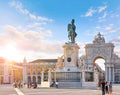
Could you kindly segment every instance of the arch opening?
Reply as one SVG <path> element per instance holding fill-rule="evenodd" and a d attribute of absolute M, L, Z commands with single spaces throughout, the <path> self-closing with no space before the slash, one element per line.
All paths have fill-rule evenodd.
<path fill-rule="evenodd" d="M 94 61 L 94 63 L 99 73 L 98 74 L 98 79 L 101 80 L 105 79 L 105 62 L 104 58 L 100 57 L 97 57 Z"/>
<path fill-rule="evenodd" d="M 104 58 L 100 57 L 99 57 L 95 59 L 94 62 L 97 66 L 99 66 L 104 72 L 105 70 L 105 62 Z"/>

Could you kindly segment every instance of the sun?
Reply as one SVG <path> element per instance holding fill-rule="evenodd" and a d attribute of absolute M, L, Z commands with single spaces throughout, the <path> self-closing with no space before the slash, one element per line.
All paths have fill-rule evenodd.
<path fill-rule="evenodd" d="M 0 56 L 1 56 L 9 60 L 19 60 L 20 58 L 20 52 L 16 47 L 14 44 L 8 44 L 5 46 L 0 48 Z"/>

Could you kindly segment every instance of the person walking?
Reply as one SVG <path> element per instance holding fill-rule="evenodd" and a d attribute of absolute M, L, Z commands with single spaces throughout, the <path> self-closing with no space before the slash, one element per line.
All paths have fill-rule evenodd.
<path fill-rule="evenodd" d="M 104 79 L 101 83 L 102 89 L 102 95 L 105 95 L 105 83 Z"/>
<path fill-rule="evenodd" d="M 101 90 L 101 80 L 99 80 L 98 85 L 98 90 Z"/>
<path fill-rule="evenodd" d="M 56 88 L 58 88 L 58 81 L 55 82 Z"/>
<path fill-rule="evenodd" d="M 108 87 L 108 82 L 106 80 L 105 86 L 105 90 L 106 94 L 109 94 Z"/>
<path fill-rule="evenodd" d="M 110 82 L 109 87 L 109 95 L 112 95 L 112 82 Z"/>

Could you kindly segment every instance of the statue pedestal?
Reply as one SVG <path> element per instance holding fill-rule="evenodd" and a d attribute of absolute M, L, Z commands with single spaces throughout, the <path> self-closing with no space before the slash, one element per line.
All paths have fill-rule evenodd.
<path fill-rule="evenodd" d="M 78 66 L 78 62 L 79 52 L 79 46 L 75 43 L 68 42 L 70 43 L 65 43 L 64 47 L 63 45 L 64 51 L 64 65 L 63 70 L 68 71 L 76 71 Z"/>
<path fill-rule="evenodd" d="M 55 79 L 56 80 L 59 82 L 59 87 L 67 87 L 67 88 L 71 87 L 80 88 L 81 86 L 81 79 L 82 77 L 81 70 L 78 66 L 79 51 L 79 47 L 76 43 L 68 42 L 70 43 L 65 43 L 65 45 L 63 45 L 64 50 L 64 54 L 59 61 L 59 64 L 58 65 L 62 64 L 62 66 L 61 66 L 62 68 L 56 68 L 56 70 L 52 73 L 54 73 Z"/>

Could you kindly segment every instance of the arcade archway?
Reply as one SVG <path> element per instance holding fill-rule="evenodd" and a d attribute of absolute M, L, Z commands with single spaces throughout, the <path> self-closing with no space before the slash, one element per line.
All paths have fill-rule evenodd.
<path fill-rule="evenodd" d="M 94 63 L 100 67 L 101 69 L 105 71 L 105 62 L 104 58 L 100 57 L 99 57 L 95 59 Z"/>
<path fill-rule="evenodd" d="M 105 59 L 101 57 L 97 57 L 96 59 L 95 57 L 94 63 L 98 71 L 99 71 L 98 80 L 102 80 L 105 79 Z"/>

